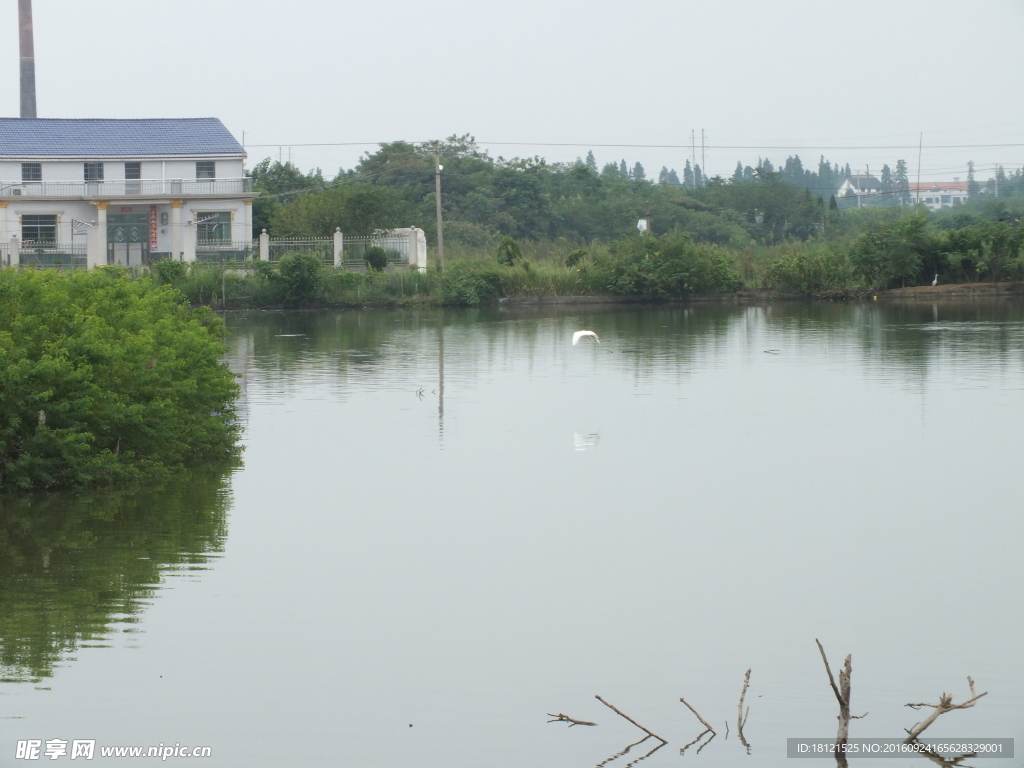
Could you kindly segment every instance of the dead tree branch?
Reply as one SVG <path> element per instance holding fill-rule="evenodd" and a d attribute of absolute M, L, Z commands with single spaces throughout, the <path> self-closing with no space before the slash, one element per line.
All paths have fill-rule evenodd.
<path fill-rule="evenodd" d="M 749 714 L 749 706 L 744 712 L 744 705 L 745 695 L 749 686 L 749 682 L 751 673 L 751 669 L 747 668 L 739 700 L 738 709 L 738 737 L 741 743 L 746 748 L 748 755 L 750 752 L 750 745 L 746 740 L 743 733 L 743 728 Z"/>
<path fill-rule="evenodd" d="M 842 747 L 847 743 L 849 735 L 849 724 L 851 719 L 859 719 L 867 716 L 867 712 L 863 715 L 851 717 L 850 710 L 851 681 L 852 669 L 852 654 L 847 655 L 843 668 L 840 672 L 838 687 L 831 669 L 826 654 L 820 641 L 815 639 L 828 674 L 829 682 L 839 704 L 840 710 L 837 718 L 839 722 L 837 734 L 837 747 Z"/>
<path fill-rule="evenodd" d="M 923 721 L 906 731 L 909 735 L 904 743 L 911 743 L 942 714 L 958 709 L 972 708 L 979 699 L 988 693 L 976 694 L 973 679 L 968 675 L 971 698 L 959 704 L 952 703 L 953 694 L 942 693 L 938 704 L 918 703 L 909 703 L 904 705 L 913 709 L 919 709 L 923 707 L 931 707 L 935 710 Z"/>
<path fill-rule="evenodd" d="M 577 725 L 590 726 L 596 726 L 597 723 L 575 719 L 563 714 L 545 713 L 550 717 L 554 719 L 547 721 L 548 723 L 555 722 L 568 722 L 570 727 Z"/>
<path fill-rule="evenodd" d="M 667 741 L 640 724 L 618 709 L 603 699 L 598 695 L 594 696 L 603 704 L 611 709 L 616 713 L 646 733 L 652 736 L 667 745 Z"/>
<path fill-rule="evenodd" d="M 710 731 L 715 734 L 715 732 L 711 725 L 706 721 L 702 717 L 684 698 L 680 697 L 680 701 L 690 710 L 705 727 L 706 731 Z"/>

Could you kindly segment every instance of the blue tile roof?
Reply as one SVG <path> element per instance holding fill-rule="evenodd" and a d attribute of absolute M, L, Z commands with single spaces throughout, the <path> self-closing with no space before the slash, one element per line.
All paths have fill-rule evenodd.
<path fill-rule="evenodd" d="M 38 119 L 0 118 L 0 157 L 62 157 L 219 156 L 244 156 L 244 150 L 218 118 L 125 119 Z"/>

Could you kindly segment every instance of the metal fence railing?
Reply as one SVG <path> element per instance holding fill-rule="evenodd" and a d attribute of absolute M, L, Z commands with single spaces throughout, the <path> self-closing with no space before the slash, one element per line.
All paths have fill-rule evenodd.
<path fill-rule="evenodd" d="M 253 185 L 251 177 L 194 180 L 180 179 L 32 182 L 0 181 L 0 199 L 24 197 L 97 197 L 102 198 L 140 196 L 180 196 L 196 197 L 206 195 L 244 195 L 253 193 Z"/>
<path fill-rule="evenodd" d="M 250 260 L 259 258 L 259 249 L 258 244 L 251 241 L 240 241 L 236 242 L 210 243 L 196 243 L 196 261 L 208 263 L 229 263 L 242 264 Z"/>
<path fill-rule="evenodd" d="M 382 247 L 387 254 L 389 264 L 404 265 L 410 263 L 410 247 L 409 238 L 404 235 L 374 235 L 372 236 L 346 237 L 343 242 L 343 250 L 342 263 L 347 266 L 363 265 L 365 261 L 365 252 L 367 248 L 374 246 Z"/>
<path fill-rule="evenodd" d="M 86 245 L 82 243 L 66 243 L 44 244 L 34 243 L 24 245 L 20 248 L 19 259 L 20 266 L 41 269 L 83 269 L 87 267 Z M 11 260 L 9 246 L 4 252 L 8 264 Z"/>
<path fill-rule="evenodd" d="M 288 253 L 312 253 L 321 257 L 325 264 L 334 264 L 334 243 L 333 238 L 297 238 L 295 239 L 270 239 L 269 244 L 269 261 L 276 262 L 282 256 Z"/>

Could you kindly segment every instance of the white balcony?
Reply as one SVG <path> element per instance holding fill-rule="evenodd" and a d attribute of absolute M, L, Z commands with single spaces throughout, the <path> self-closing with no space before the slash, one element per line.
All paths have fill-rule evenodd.
<path fill-rule="evenodd" d="M 253 195 L 252 178 L 244 177 L 194 180 L 178 179 L 150 179 L 95 181 L 23 182 L 0 181 L 0 199 L 8 200 L 19 198 L 58 200 L 62 199 L 99 200 L 126 198 L 215 198 L 249 196 Z"/>

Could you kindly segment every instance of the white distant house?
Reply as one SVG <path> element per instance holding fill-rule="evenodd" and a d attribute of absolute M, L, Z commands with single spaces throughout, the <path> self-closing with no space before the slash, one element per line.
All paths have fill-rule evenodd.
<path fill-rule="evenodd" d="M 968 182 L 956 178 L 950 182 L 924 182 L 910 184 L 910 199 L 912 203 L 920 203 L 932 210 L 949 207 L 967 202 L 968 196 Z"/>
<path fill-rule="evenodd" d="M 837 198 L 852 195 L 860 196 L 865 195 L 874 195 L 881 194 L 882 190 L 882 184 L 877 178 L 869 174 L 860 174 L 851 176 L 846 178 L 836 193 Z"/>
<path fill-rule="evenodd" d="M 85 258 L 89 267 L 103 264 L 142 265 L 164 257 L 191 262 L 203 250 L 229 249 L 251 241 L 252 180 L 244 175 L 245 150 L 217 118 L 159 119 L 38 119 L 0 118 L 0 248 L 4 249 L 4 263 L 61 264 Z"/>

